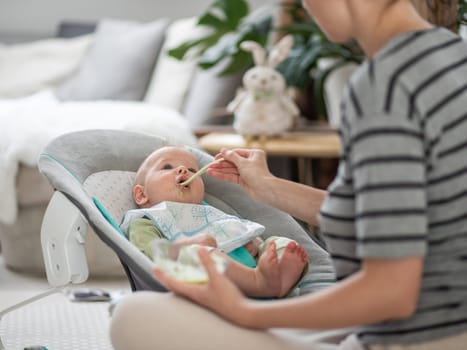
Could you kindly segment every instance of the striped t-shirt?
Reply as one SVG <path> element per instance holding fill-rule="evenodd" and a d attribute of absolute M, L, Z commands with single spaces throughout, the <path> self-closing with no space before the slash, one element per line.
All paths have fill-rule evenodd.
<path fill-rule="evenodd" d="M 323 234 L 334 263 L 337 279 L 343 279 L 357 271 L 363 258 L 394 258 L 416 256 L 424 256 L 425 260 L 420 297 L 415 314 L 407 320 L 390 321 L 362 328 L 358 333 L 363 343 L 408 343 L 434 339 L 467 330 L 467 44 L 460 38 L 442 27 L 428 30 L 405 33 L 396 37 L 370 61 L 365 62 L 353 76 L 346 89 L 342 105 L 342 124 L 341 128 L 342 154 L 336 178 L 329 188 L 329 195 L 322 207 L 320 217 Z"/>

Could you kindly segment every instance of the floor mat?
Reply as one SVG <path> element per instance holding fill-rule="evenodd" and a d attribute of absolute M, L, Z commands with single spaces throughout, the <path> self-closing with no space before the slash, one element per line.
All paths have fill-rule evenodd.
<path fill-rule="evenodd" d="M 49 350 L 108 350 L 112 349 L 109 336 L 109 330 L 110 318 L 108 310 L 109 302 L 72 302 L 63 294 L 55 294 L 13 311 L 5 316 L 0 322 L 0 335 L 6 350 L 22 349 L 28 346 L 39 345 L 45 346 Z"/>

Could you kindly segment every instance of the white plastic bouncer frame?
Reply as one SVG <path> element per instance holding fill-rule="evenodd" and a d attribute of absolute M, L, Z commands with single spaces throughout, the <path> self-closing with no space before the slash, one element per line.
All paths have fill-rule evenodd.
<path fill-rule="evenodd" d="M 55 191 L 48 205 L 42 222 L 41 231 L 41 244 L 48 283 L 52 286 L 52 288 L 0 311 L 0 322 L 5 315 L 17 309 L 55 293 L 60 293 L 67 285 L 83 283 L 88 279 L 89 273 L 85 250 L 85 240 L 88 226 L 87 222 L 77 207 L 61 192 Z M 0 350 L 6 349 L 1 340 L 0 334 Z"/>
<path fill-rule="evenodd" d="M 85 282 L 89 276 L 89 272 L 85 250 L 85 242 L 88 225 L 86 220 L 78 209 L 65 195 L 58 191 L 55 191 L 45 213 L 42 224 L 41 231 L 41 244 L 48 283 L 54 287 L 64 286 L 68 284 L 77 284 Z"/>

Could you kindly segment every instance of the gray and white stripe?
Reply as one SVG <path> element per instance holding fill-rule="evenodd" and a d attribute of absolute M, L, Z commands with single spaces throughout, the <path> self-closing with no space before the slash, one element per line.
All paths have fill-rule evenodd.
<path fill-rule="evenodd" d="M 338 279 L 343 279 L 358 270 L 363 258 L 394 258 L 412 256 L 425 256 L 425 266 L 419 303 L 415 315 L 408 320 L 394 321 L 362 328 L 359 334 L 364 343 L 407 343 L 438 338 L 467 330 L 467 45 L 457 36 L 442 28 L 403 34 L 396 38 L 372 60 L 364 64 L 352 78 L 345 92 L 341 126 L 342 154 L 336 180 L 329 186 L 329 194 L 320 213 L 322 232 L 333 260 Z"/>

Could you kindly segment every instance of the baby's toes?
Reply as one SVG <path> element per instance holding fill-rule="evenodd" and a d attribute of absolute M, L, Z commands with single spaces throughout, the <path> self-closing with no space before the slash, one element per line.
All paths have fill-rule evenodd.
<path fill-rule="evenodd" d="M 286 253 L 287 252 L 290 254 L 295 254 L 295 251 L 296 253 L 298 247 L 300 247 L 296 244 L 297 243 L 292 241 L 288 243 L 285 249 L 286 249 Z"/>
<path fill-rule="evenodd" d="M 274 262 L 272 261 L 278 260 L 277 255 L 276 246 L 274 242 L 271 242 L 267 247 L 265 253 L 261 256 L 263 257 L 264 255 L 264 259 L 269 262 Z"/>

